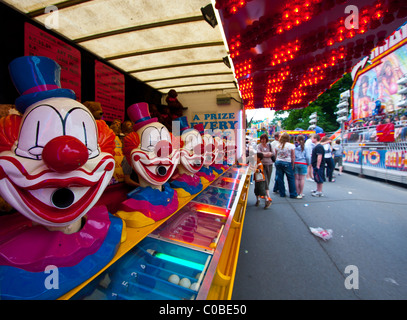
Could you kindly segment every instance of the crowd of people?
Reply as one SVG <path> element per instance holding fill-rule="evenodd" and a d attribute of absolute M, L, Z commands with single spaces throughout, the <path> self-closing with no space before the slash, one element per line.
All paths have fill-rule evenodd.
<path fill-rule="evenodd" d="M 338 176 L 342 174 L 343 167 L 342 160 L 343 150 L 340 139 L 336 139 L 334 143 L 326 136 L 322 137 L 318 134 L 312 134 L 307 138 L 303 135 L 299 135 L 292 141 L 290 135 L 286 132 L 275 132 L 273 141 L 269 142 L 268 135 L 263 133 L 260 137 L 260 142 L 252 157 L 257 159 L 253 166 L 255 185 L 254 193 L 255 193 L 257 200 L 255 205 L 259 207 L 262 197 L 265 201 L 264 209 L 269 208 L 272 202 L 270 194 L 270 187 L 273 165 L 275 168 L 275 179 L 273 183 L 273 193 L 278 194 L 282 197 L 286 197 L 285 177 L 288 183 L 289 198 L 301 199 L 305 196 L 304 191 L 305 180 L 316 182 L 316 188 L 312 191 L 311 195 L 315 197 L 323 197 L 323 183 L 327 181 L 331 182 L 335 182 L 334 169 L 338 164 L 339 171 Z"/>

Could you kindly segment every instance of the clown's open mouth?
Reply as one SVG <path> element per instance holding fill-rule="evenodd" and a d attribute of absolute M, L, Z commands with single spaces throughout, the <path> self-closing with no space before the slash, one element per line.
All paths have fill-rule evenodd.
<path fill-rule="evenodd" d="M 35 214 L 49 221 L 56 223 L 62 223 L 74 220 L 76 218 L 89 206 L 94 199 L 104 179 L 105 173 L 104 173 L 101 178 L 91 186 L 77 187 L 45 188 L 34 190 L 16 189 L 24 202 Z"/>
<path fill-rule="evenodd" d="M 184 151 L 181 155 L 182 164 L 183 164 L 186 169 L 193 172 L 194 173 L 200 170 L 203 164 L 204 157 L 200 155 L 192 155 L 192 156 L 185 152 Z"/>
<path fill-rule="evenodd" d="M 179 160 L 179 152 L 174 153 L 173 155 L 167 158 L 151 158 L 143 152 L 136 152 L 132 154 L 132 163 L 137 173 L 150 183 L 153 184 L 162 184 L 166 182 L 170 177 L 172 175 Z"/>
<path fill-rule="evenodd" d="M 173 164 L 168 164 L 168 162 L 162 162 L 164 163 L 160 163 L 148 164 L 149 165 L 143 164 L 143 168 L 144 168 L 146 173 L 148 174 L 150 178 L 157 180 L 157 181 L 166 180 L 170 177 L 169 176 L 173 170 Z"/>
<path fill-rule="evenodd" d="M 203 161 L 201 157 L 200 159 L 196 160 L 193 161 L 191 165 L 192 168 L 196 170 L 198 170 L 202 167 Z"/>
<path fill-rule="evenodd" d="M 68 207 L 73 204 L 75 197 L 73 191 L 67 188 L 61 188 L 56 190 L 53 194 L 51 198 L 52 203 L 58 208 L 63 209 Z"/>
<path fill-rule="evenodd" d="M 64 224 L 73 221 L 79 216 L 88 210 L 92 203 L 98 199 L 101 188 L 106 182 L 114 168 L 114 161 L 110 155 L 99 161 L 92 171 L 87 171 L 83 169 L 79 169 L 75 173 L 71 173 L 64 178 L 58 177 L 51 171 L 47 170 L 35 175 L 19 175 L 19 180 L 14 181 L 11 177 L 17 175 L 17 173 L 24 172 L 24 168 L 18 161 L 13 158 L 2 158 L 12 161 L 2 162 L 1 170 L 3 165 L 13 169 L 15 173 L 9 176 L 4 175 L 0 175 L 3 179 L 3 187 L 7 188 L 15 201 L 14 205 L 20 210 L 31 211 L 31 214 L 37 216 L 42 220 L 52 223 Z"/>
<path fill-rule="evenodd" d="M 167 173 L 167 168 L 164 166 L 158 166 L 156 172 L 157 170 L 157 174 L 160 176 L 165 176 Z"/>
<path fill-rule="evenodd" d="M 215 161 L 215 157 L 216 155 L 212 153 L 205 153 L 205 157 L 204 162 L 205 165 L 209 165 L 213 163 Z"/>

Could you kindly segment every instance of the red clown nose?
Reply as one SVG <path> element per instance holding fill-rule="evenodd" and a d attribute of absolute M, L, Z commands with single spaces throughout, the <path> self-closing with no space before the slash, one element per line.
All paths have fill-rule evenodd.
<path fill-rule="evenodd" d="M 43 160 L 48 167 L 52 170 L 59 172 L 67 172 L 75 170 L 83 165 L 87 162 L 89 153 L 87 148 L 81 141 L 76 138 L 72 136 L 59 136 L 49 141 L 45 146 L 43 150 L 42 155 Z"/>
<path fill-rule="evenodd" d="M 171 143 L 165 140 L 162 140 L 158 142 L 155 147 L 155 154 L 159 157 L 169 157 L 172 152 L 172 147 Z"/>

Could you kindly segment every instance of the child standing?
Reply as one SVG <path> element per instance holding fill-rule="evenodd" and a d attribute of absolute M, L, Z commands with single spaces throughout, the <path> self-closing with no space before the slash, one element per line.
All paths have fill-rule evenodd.
<path fill-rule="evenodd" d="M 264 209 L 267 209 L 271 204 L 271 198 L 268 198 L 266 192 L 266 180 L 265 178 L 263 164 L 262 165 L 263 154 L 261 153 L 257 153 L 257 164 L 256 169 L 254 174 L 255 182 L 255 187 L 254 192 L 256 196 L 257 200 L 255 206 L 259 206 L 260 202 L 260 197 L 264 197 L 265 199 L 265 205 Z"/>
<path fill-rule="evenodd" d="M 339 171 L 338 175 L 341 175 L 343 170 L 343 147 L 342 147 L 340 139 L 336 139 L 335 145 L 333 147 L 334 163 L 334 167 L 335 169 L 337 163 L 339 166 Z"/>

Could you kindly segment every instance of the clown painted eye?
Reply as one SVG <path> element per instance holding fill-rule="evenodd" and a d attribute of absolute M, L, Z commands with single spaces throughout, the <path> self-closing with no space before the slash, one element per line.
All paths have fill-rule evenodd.
<path fill-rule="evenodd" d="M 38 160 L 42 159 L 42 155 L 43 149 L 48 142 L 57 137 L 65 135 L 73 136 L 79 140 L 87 147 L 89 154 L 89 158 L 94 158 L 100 154 L 97 142 L 97 127 L 91 115 L 85 110 L 80 107 L 74 107 L 68 104 L 67 106 L 59 104 L 55 106 L 48 104 L 42 104 L 34 108 L 24 117 L 19 136 L 18 144 L 16 150 L 16 155 L 24 157 Z"/>
<path fill-rule="evenodd" d="M 97 140 L 97 130 L 96 123 L 88 112 L 80 108 L 76 108 L 71 110 L 66 118 L 65 127 L 66 135 L 74 136 L 79 140 L 87 147 L 89 154 L 89 159 L 98 156 L 99 152 Z"/>
<path fill-rule="evenodd" d="M 148 127 L 142 132 L 141 137 L 141 144 L 140 149 L 149 152 L 153 152 L 156 145 L 161 139 L 161 135 L 160 134 L 159 129 L 153 126 L 149 126 L 151 127 Z"/>
<path fill-rule="evenodd" d="M 205 147 L 208 145 L 214 145 L 214 141 L 212 137 L 210 136 L 204 136 L 203 139 Z"/>
<path fill-rule="evenodd" d="M 169 142 L 171 142 L 171 137 L 169 132 L 167 128 L 163 126 L 161 129 L 161 140 L 165 140 Z"/>
<path fill-rule="evenodd" d="M 42 151 L 47 142 L 58 136 L 63 135 L 63 123 L 61 118 L 57 111 L 51 105 L 40 105 L 32 110 L 24 117 L 20 131 L 17 147 L 15 151 L 16 155 L 27 158 L 39 160 L 41 159 Z"/>
<path fill-rule="evenodd" d="M 202 139 L 199 133 L 197 133 L 192 131 L 192 132 L 186 134 L 185 139 L 185 143 L 184 148 L 190 151 L 192 151 L 193 150 L 195 146 L 202 143 Z"/>

